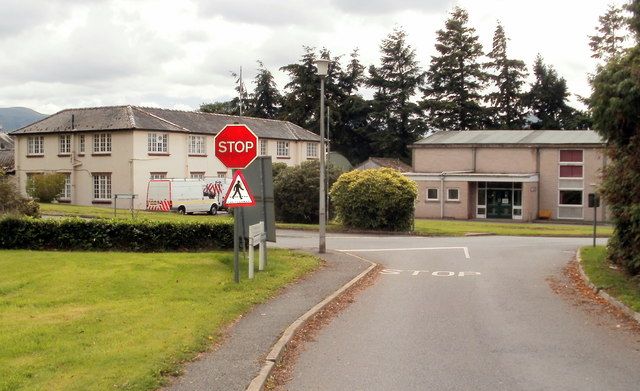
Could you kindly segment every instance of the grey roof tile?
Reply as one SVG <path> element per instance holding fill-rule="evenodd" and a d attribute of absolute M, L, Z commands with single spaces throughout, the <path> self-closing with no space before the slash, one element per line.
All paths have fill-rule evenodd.
<path fill-rule="evenodd" d="M 133 106 L 101 107 L 73 109 L 66 109 L 15 131 L 11 134 L 72 132 L 71 117 L 75 118 L 73 131 L 117 130 L 127 130 L 131 129 L 197 133 L 202 134 L 217 134 L 226 124 L 241 123 L 246 125 L 260 138 L 264 138 L 288 140 L 319 141 L 320 137 L 314 133 L 287 121 L 272 120 L 266 119 L 197 112 Z"/>
<path fill-rule="evenodd" d="M 561 130 L 477 130 L 473 131 L 443 131 L 435 133 L 413 144 L 414 146 L 429 145 L 493 145 L 497 144 L 514 145 L 542 145 L 565 144 L 587 144 L 604 145 L 603 139 L 594 130 L 581 130 L 577 131 Z"/>

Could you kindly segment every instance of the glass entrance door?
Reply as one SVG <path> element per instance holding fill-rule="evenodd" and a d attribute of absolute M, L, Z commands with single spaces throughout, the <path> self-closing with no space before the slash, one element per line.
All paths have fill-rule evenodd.
<path fill-rule="evenodd" d="M 512 218 L 513 204 L 513 191 L 510 189 L 487 189 L 487 218 L 497 218 L 510 219 Z"/>

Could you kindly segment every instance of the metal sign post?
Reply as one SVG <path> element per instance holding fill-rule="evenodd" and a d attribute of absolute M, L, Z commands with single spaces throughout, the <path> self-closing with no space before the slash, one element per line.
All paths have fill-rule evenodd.
<path fill-rule="evenodd" d="M 590 193 L 592 194 L 588 194 L 588 206 L 593 208 L 594 212 L 593 217 L 593 247 L 597 246 L 596 245 L 597 229 L 597 207 L 598 209 L 600 203 L 600 199 L 599 195 L 595 193 Z"/>

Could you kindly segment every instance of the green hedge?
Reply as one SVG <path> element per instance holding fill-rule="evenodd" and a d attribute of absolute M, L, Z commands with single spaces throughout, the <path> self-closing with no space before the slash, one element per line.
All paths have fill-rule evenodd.
<path fill-rule="evenodd" d="M 103 251 L 112 250 L 150 252 L 224 249 L 233 247 L 233 224 L 228 222 L 209 222 L 205 223 L 195 222 L 167 222 L 108 220 L 104 219 L 86 220 L 77 218 L 63 219 L 44 219 L 5 217 L 0 220 L 0 249 L 26 249 L 39 250 L 48 249 L 71 250 L 98 250 Z"/>

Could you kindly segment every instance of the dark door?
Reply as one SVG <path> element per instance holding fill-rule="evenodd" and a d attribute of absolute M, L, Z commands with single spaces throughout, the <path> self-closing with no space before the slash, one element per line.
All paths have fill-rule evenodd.
<path fill-rule="evenodd" d="M 505 190 L 487 189 L 487 218 L 501 218 L 508 219 L 512 218 L 513 194 L 513 190 Z"/>

